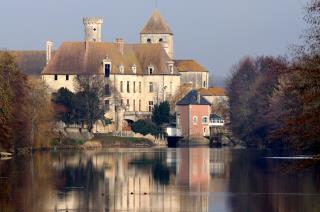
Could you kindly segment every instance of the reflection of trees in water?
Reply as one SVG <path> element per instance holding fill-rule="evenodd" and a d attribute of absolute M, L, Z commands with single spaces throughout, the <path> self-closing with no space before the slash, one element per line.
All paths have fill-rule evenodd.
<path fill-rule="evenodd" d="M 152 171 L 152 176 L 155 182 L 159 182 L 161 186 L 162 185 L 169 185 L 170 179 L 170 173 L 174 173 L 175 175 L 175 169 L 173 169 L 167 166 L 165 162 L 166 162 L 167 155 L 166 152 L 158 152 L 150 156 L 149 154 L 149 158 L 147 155 L 143 154 L 140 158 L 136 158 L 131 161 L 130 164 L 141 170 Z"/>
<path fill-rule="evenodd" d="M 158 163 L 152 167 L 152 169 L 153 177 L 155 181 L 160 183 L 162 185 L 169 185 L 170 177 L 170 171 L 168 167 L 162 164 Z"/>
<path fill-rule="evenodd" d="M 49 167 L 52 161 L 48 154 L 37 153 L 32 156 L 19 156 L 15 157 L 9 161 L 0 161 L 0 211 L 42 211 L 50 201 L 51 197 L 50 189 L 52 188 L 52 169 Z"/>
<path fill-rule="evenodd" d="M 104 194 L 104 176 L 103 169 L 99 169 L 93 165 L 93 157 L 86 157 L 82 158 L 82 154 L 80 153 L 79 154 L 67 155 L 59 154 L 59 156 L 55 159 L 59 161 L 59 165 L 56 171 L 56 177 L 54 181 L 57 192 L 57 199 L 54 204 L 54 208 L 61 210 L 69 209 L 80 210 L 90 210 L 100 208 L 104 208 L 104 203 L 106 203 L 103 198 Z"/>
<path fill-rule="evenodd" d="M 319 167 L 314 167 L 294 173 L 292 172 L 288 175 L 286 167 L 298 165 L 299 161 L 293 161 L 289 162 L 284 160 L 274 160 L 264 158 L 264 154 L 260 152 L 247 150 L 249 151 L 241 151 L 236 153 L 230 165 L 230 170 L 229 191 L 236 193 L 229 198 L 232 211 L 246 211 L 250 212 L 261 211 L 293 211 L 320 211 L 319 198 L 319 183 L 320 179 L 316 177 L 319 172 Z"/>
<path fill-rule="evenodd" d="M 85 165 L 82 164 L 78 166 L 74 167 L 70 166 L 66 166 L 64 169 L 57 172 L 57 176 L 56 187 L 58 191 L 65 192 L 72 190 L 72 188 L 77 188 L 85 190 L 92 191 L 96 186 L 97 182 L 99 182 L 99 180 L 103 180 L 103 172 L 101 171 L 96 170 L 93 166 L 92 159 L 89 159 Z"/>

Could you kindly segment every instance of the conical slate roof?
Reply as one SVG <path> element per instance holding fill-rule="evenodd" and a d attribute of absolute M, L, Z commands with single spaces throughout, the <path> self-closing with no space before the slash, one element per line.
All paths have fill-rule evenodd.
<path fill-rule="evenodd" d="M 155 10 L 150 18 L 140 33 L 141 34 L 170 34 L 172 35 L 173 33 L 169 26 L 168 25 L 160 14 L 159 10 Z"/>

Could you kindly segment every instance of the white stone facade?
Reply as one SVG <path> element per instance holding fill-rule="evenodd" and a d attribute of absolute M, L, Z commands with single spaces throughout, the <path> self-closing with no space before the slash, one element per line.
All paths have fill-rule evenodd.
<path fill-rule="evenodd" d="M 168 99 L 170 96 L 174 95 L 180 85 L 180 75 L 127 75 L 111 74 L 109 79 L 112 92 L 110 97 L 105 98 L 107 102 L 109 110 L 105 116 L 112 119 L 115 123 L 115 129 L 121 130 L 124 118 L 133 121 L 139 119 L 139 117 L 144 118 L 151 115 L 152 110 L 155 105 L 163 101 Z"/>
<path fill-rule="evenodd" d="M 42 75 L 42 78 L 46 83 L 49 87 L 49 90 L 54 93 L 55 92 L 56 92 L 62 87 L 66 88 L 73 92 L 75 92 L 75 81 L 76 75 L 62 74 L 57 74 L 53 75 Z"/>

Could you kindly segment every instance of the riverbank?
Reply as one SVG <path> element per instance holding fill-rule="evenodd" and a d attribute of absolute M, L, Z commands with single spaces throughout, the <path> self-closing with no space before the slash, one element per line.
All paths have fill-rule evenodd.
<path fill-rule="evenodd" d="M 105 134 L 96 134 L 94 138 L 88 141 L 89 142 L 97 142 L 101 143 L 102 147 L 105 148 L 116 148 L 114 147 L 123 148 L 141 148 L 146 147 L 144 148 L 156 146 L 155 145 L 151 140 L 145 138 L 129 137 L 122 137 Z"/>
<path fill-rule="evenodd" d="M 149 148 L 155 146 L 155 143 L 150 140 L 145 138 L 127 137 L 114 136 L 109 134 L 95 134 L 94 137 L 88 140 L 80 139 L 75 139 L 67 138 L 63 139 L 60 143 L 58 140 L 54 140 L 51 144 L 52 148 L 55 149 L 75 149 L 84 150 L 88 149 L 111 148 Z"/>

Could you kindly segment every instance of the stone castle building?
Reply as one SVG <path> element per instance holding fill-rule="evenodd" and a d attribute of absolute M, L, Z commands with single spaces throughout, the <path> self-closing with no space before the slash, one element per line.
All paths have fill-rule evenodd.
<path fill-rule="evenodd" d="M 156 9 L 140 33 L 140 43 L 128 44 L 121 38 L 116 39 L 115 42 L 102 42 L 102 29 L 103 19 L 99 17 L 86 17 L 83 19 L 85 38 L 83 42 L 64 42 L 51 57 L 52 42 L 47 42 L 47 64 L 42 72 L 42 77 L 49 86 L 52 92 L 56 92 L 59 88 L 64 87 L 75 92 L 75 78 L 79 75 L 97 75 L 104 76 L 105 89 L 105 95 L 104 100 L 106 111 L 105 117 L 113 119 L 115 126 L 115 130 L 122 130 L 124 120 L 131 121 L 150 116 L 154 105 L 173 96 L 181 84 L 186 83 L 192 83 L 194 88 L 208 88 L 208 70 L 193 60 L 175 60 L 174 56 L 173 39 L 173 33 L 160 14 Z"/>

